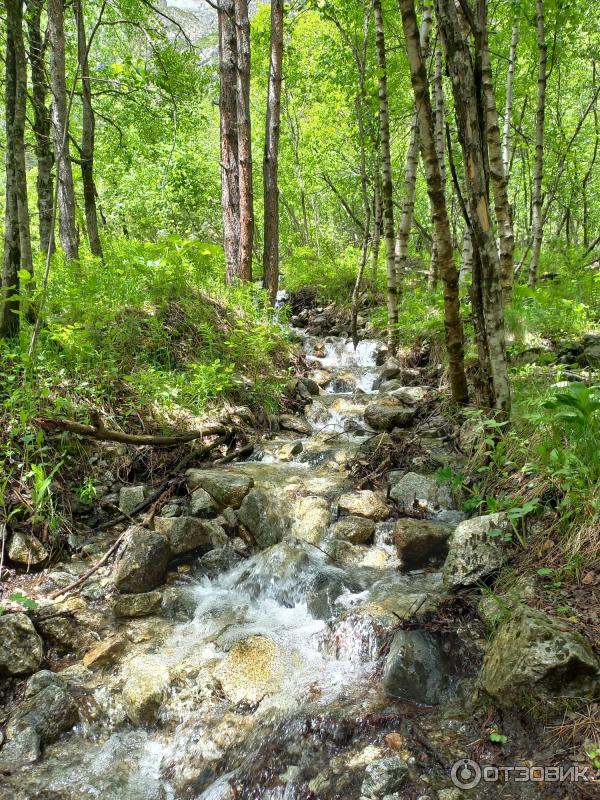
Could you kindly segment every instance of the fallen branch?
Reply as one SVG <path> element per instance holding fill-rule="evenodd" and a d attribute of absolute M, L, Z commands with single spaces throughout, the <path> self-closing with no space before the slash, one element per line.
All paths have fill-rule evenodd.
<path fill-rule="evenodd" d="M 87 425 L 63 419 L 38 418 L 35 422 L 41 428 L 45 430 L 59 430 L 102 441 L 107 441 L 135 445 L 166 446 L 173 446 L 187 443 L 206 436 L 221 435 L 228 433 L 228 429 L 221 425 L 208 425 L 200 430 L 169 436 L 142 434 L 129 434 L 124 432 L 107 429 L 101 422 L 95 425 Z"/>
<path fill-rule="evenodd" d="M 49 594 L 50 599 L 55 599 L 60 596 L 65 595 L 82 585 L 85 581 L 107 562 L 111 555 L 117 550 L 127 532 L 125 530 L 99 561 L 94 564 L 89 570 L 72 583 L 67 586 Z"/>

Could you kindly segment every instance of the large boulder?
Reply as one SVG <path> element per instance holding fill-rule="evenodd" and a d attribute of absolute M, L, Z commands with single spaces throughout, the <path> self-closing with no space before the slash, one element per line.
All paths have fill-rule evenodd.
<path fill-rule="evenodd" d="M 41 750 L 40 738 L 32 728 L 26 728 L 9 741 L 5 743 L 4 747 L 0 750 L 0 772 L 5 773 L 10 773 L 22 768 L 37 761 L 40 756 Z"/>
<path fill-rule="evenodd" d="M 448 672 L 445 655 L 437 639 L 428 632 L 416 630 L 400 630 L 394 635 L 384 670 L 384 688 L 387 695 L 429 705 L 438 704 L 443 698 L 448 686 Z"/>
<path fill-rule="evenodd" d="M 447 487 L 439 485 L 436 480 L 432 477 L 413 472 L 403 473 L 394 470 L 388 474 L 389 496 L 396 502 L 400 510 L 409 512 L 416 511 L 428 516 L 433 516 L 441 511 L 453 508 L 452 497 Z"/>
<path fill-rule="evenodd" d="M 565 623 L 541 611 L 522 605 L 511 618 L 500 624 L 487 649 L 480 677 L 481 686 L 501 705 L 525 705 L 532 699 L 543 700 L 558 696 L 583 698 L 593 696 L 600 685 L 600 664 L 588 640 L 568 627 Z"/>
<path fill-rule="evenodd" d="M 399 361 L 393 357 L 389 357 L 384 363 L 379 370 L 379 377 L 381 383 L 398 377 L 401 372 L 401 365 Z"/>
<path fill-rule="evenodd" d="M 291 668 L 291 655 L 265 636 L 255 635 L 238 642 L 231 648 L 215 672 L 216 677 L 226 698 L 232 702 L 254 704 L 259 703 L 265 696 L 279 692 Z"/>
<path fill-rule="evenodd" d="M 338 520 L 333 527 L 332 531 L 335 538 L 344 540 L 353 544 L 363 544 L 373 537 L 375 530 L 375 522 L 371 519 L 354 515 L 348 515 Z"/>
<path fill-rule="evenodd" d="M 137 486 L 122 486 L 119 492 L 119 508 L 123 514 L 129 515 L 145 500 L 145 488 L 142 484 Z"/>
<path fill-rule="evenodd" d="M 12 536 L 8 548 L 8 556 L 12 562 L 28 566 L 37 566 L 47 560 L 48 556 L 48 552 L 44 545 L 34 536 L 19 531 L 15 531 Z"/>
<path fill-rule="evenodd" d="M 146 656 L 140 656 L 131 660 L 128 664 L 125 671 L 125 681 L 123 686 L 122 695 L 126 712 L 132 723 L 136 725 L 149 724 L 155 722 L 162 703 L 165 698 L 170 684 L 168 667 L 158 657 Z"/>
<path fill-rule="evenodd" d="M 217 511 L 217 507 L 211 495 L 201 487 L 199 487 L 191 493 L 189 508 L 190 514 L 194 516 L 203 516 L 208 515 Z"/>
<path fill-rule="evenodd" d="M 343 494 L 338 501 L 338 507 L 341 512 L 350 515 L 363 517 L 374 520 L 379 521 L 386 519 L 389 515 L 390 511 L 385 502 L 374 492 L 370 490 L 362 490 Z"/>
<path fill-rule="evenodd" d="M 23 613 L 0 615 L 0 676 L 22 675 L 32 673 L 39 669 L 43 658 L 43 644 L 30 619 Z"/>
<path fill-rule="evenodd" d="M 401 428 L 409 426 L 414 420 L 416 413 L 416 409 L 403 404 L 400 399 L 393 397 L 387 397 L 377 402 L 369 404 L 366 408 L 364 414 L 365 420 L 372 429 L 379 431 L 390 431 L 396 428 Z"/>
<path fill-rule="evenodd" d="M 79 719 L 78 708 L 69 691 L 67 685 L 59 676 L 49 671 L 43 671 L 32 676 L 26 687 L 25 698 L 10 718 L 6 727 L 7 739 L 11 740 L 28 729 L 33 730 L 42 744 L 54 741 L 63 733 L 71 729 Z"/>
<path fill-rule="evenodd" d="M 501 542 L 501 534 L 510 532 L 510 524 L 503 512 L 472 518 L 459 523 L 449 540 L 448 555 L 443 568 L 444 584 L 449 587 L 468 586 L 476 584 L 481 579 L 498 571 L 504 562 L 504 554 Z"/>
<path fill-rule="evenodd" d="M 411 406 L 417 405 L 423 402 L 431 392 L 430 387 L 417 386 L 404 386 L 391 391 L 391 396 L 398 399 L 406 405 Z"/>
<path fill-rule="evenodd" d="M 448 526 L 425 519 L 401 518 L 395 523 L 394 539 L 398 555 L 402 562 L 404 568 L 408 570 L 418 569 L 433 561 L 440 562 L 444 560 L 448 551 L 447 542 L 452 530 Z"/>
<path fill-rule="evenodd" d="M 321 497 L 315 496 L 308 496 L 299 499 L 293 506 L 292 514 L 291 536 L 313 544 L 320 544 L 325 537 L 331 516 L 331 504 Z"/>
<path fill-rule="evenodd" d="M 207 548 L 224 545 L 229 540 L 222 527 L 212 520 L 205 520 L 189 516 L 181 516 L 171 518 L 157 517 L 154 522 L 155 529 L 167 539 L 172 555 L 180 555 L 192 552 L 202 547 Z"/>
<path fill-rule="evenodd" d="M 589 366 L 595 369 L 600 368 L 600 335 L 596 334 L 589 334 L 583 338 L 584 354 L 585 359 Z"/>
<path fill-rule="evenodd" d="M 188 490 L 193 491 L 198 488 L 202 488 L 222 507 L 230 506 L 234 508 L 239 508 L 243 500 L 254 484 L 253 479 L 239 472 L 223 469 L 202 470 L 198 469 L 191 469 L 186 472 Z"/>
<path fill-rule="evenodd" d="M 289 414 L 282 414 L 279 418 L 279 424 L 281 429 L 290 431 L 305 435 L 310 435 L 312 432 L 312 427 L 305 417 Z"/>
<path fill-rule="evenodd" d="M 133 526 L 128 530 L 124 539 L 124 547 L 113 569 L 113 580 L 118 590 L 123 593 L 138 593 L 151 591 L 161 584 L 164 580 L 171 554 L 168 542 L 165 537 L 156 531 L 151 531 L 138 526 Z"/>
<path fill-rule="evenodd" d="M 238 513 L 239 519 L 246 529 L 251 533 L 259 547 L 264 548 L 269 547 L 281 541 L 289 528 L 289 519 L 286 506 L 281 498 L 260 489 L 252 489 L 245 497 Z"/>

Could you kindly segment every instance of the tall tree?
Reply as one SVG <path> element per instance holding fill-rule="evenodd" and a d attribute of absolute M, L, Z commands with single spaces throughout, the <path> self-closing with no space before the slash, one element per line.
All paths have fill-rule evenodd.
<path fill-rule="evenodd" d="M 514 89 L 514 81 L 519 33 L 519 24 L 517 16 L 515 12 L 511 34 L 511 43 L 509 53 L 509 57 L 506 84 L 504 122 L 502 144 L 502 157 L 505 174 L 508 180 L 511 157 L 510 142 Z"/>
<path fill-rule="evenodd" d="M 92 101 L 88 56 L 91 43 L 87 41 L 82 0 L 73 0 L 73 8 L 75 16 L 77 32 L 77 54 L 82 93 L 82 133 L 79 151 L 83 189 L 84 207 L 88 240 L 92 254 L 102 258 L 102 246 L 99 233 L 98 217 L 96 203 L 96 189 L 94 177 L 95 116 Z"/>
<path fill-rule="evenodd" d="M 452 84 L 457 125 L 465 169 L 469 218 L 473 248 L 473 268 L 472 299 L 476 328 L 480 364 L 484 374 L 486 402 L 505 417 L 510 413 L 510 391 L 508 375 L 499 257 L 492 224 L 488 192 L 489 174 L 486 148 L 486 125 L 485 100 L 478 88 L 476 74 L 482 74 L 482 62 L 474 63 L 466 32 L 470 28 L 477 40 L 482 38 L 481 25 L 487 25 L 485 2 L 480 13 L 476 19 L 466 1 L 460 5 L 467 15 L 466 21 L 453 0 L 437 0 L 438 26 L 446 54 L 446 63 Z M 482 47 L 478 46 L 475 54 L 481 54 Z"/>
<path fill-rule="evenodd" d="M 6 18 L 5 91 L 6 143 L 6 188 L 4 250 L 2 277 L 2 295 L 0 309 L 0 336 L 13 336 L 19 331 L 19 272 L 23 264 L 23 241 L 22 228 L 26 223 L 28 228 L 27 206 L 23 207 L 23 194 L 26 200 L 26 184 L 24 139 L 27 87 L 25 51 L 23 37 L 23 0 L 5 0 Z"/>
<path fill-rule="evenodd" d="M 52 223 L 53 189 L 53 179 L 52 172 L 54 161 L 52 145 L 50 112 L 47 104 L 48 98 L 48 87 L 45 66 L 45 58 L 46 40 L 42 33 L 41 21 L 44 4 L 44 0 L 26 0 L 27 12 L 26 16 L 28 33 L 28 51 L 31 74 L 31 98 L 33 113 L 33 127 L 37 165 L 37 174 L 36 179 L 39 240 L 40 249 L 43 253 L 47 252 L 51 239 L 50 234 Z"/>
<path fill-rule="evenodd" d="M 444 289 L 444 315 L 446 346 L 448 352 L 450 381 L 453 400 L 459 403 L 468 403 L 468 390 L 464 367 L 464 336 L 460 311 L 459 278 L 453 257 L 452 239 L 442 183 L 441 171 L 435 141 L 435 126 L 425 63 L 421 48 L 414 4 L 414 0 L 399 0 L 415 102 L 417 111 L 423 161 L 438 246 L 438 258 Z"/>
<path fill-rule="evenodd" d="M 530 264 L 528 281 L 531 286 L 536 285 L 543 235 L 543 217 L 542 210 L 543 198 L 544 154 L 546 100 L 547 70 L 547 45 L 545 27 L 544 5 L 543 0 L 536 0 L 536 14 L 538 61 L 538 83 L 535 146 L 535 159 L 532 204 L 532 254 Z"/>
<path fill-rule="evenodd" d="M 221 182 L 221 197 L 223 220 L 223 235 L 226 266 L 226 280 L 230 283 L 238 278 L 238 263 L 240 247 L 240 199 L 237 124 L 237 41 L 234 8 L 234 0 L 219 0 L 218 13 L 220 81 L 220 98 L 219 102 L 220 114 Z"/>
<path fill-rule="evenodd" d="M 280 128 L 281 110 L 281 94 L 283 71 L 284 0 L 272 0 L 271 5 L 270 54 L 267 100 L 263 170 L 264 194 L 264 222 L 263 283 L 273 303 L 277 295 L 279 276 L 279 198 L 278 175 Z"/>
<path fill-rule="evenodd" d="M 236 78 L 239 193 L 240 217 L 240 237 L 237 276 L 240 280 L 248 281 L 252 279 L 252 262 L 254 227 L 252 161 L 250 102 L 250 72 L 251 66 L 250 31 L 247 0 L 234 0 L 235 26 L 236 32 L 237 72 Z"/>
<path fill-rule="evenodd" d="M 63 0 L 48 0 L 47 10 L 49 35 L 51 47 L 51 66 L 52 118 L 55 158 L 57 168 L 59 223 L 60 241 L 66 257 L 71 260 L 79 258 L 79 239 L 76 221 L 76 207 L 69 139 L 69 115 L 67 98 L 65 48 L 64 13 Z"/>
<path fill-rule="evenodd" d="M 381 0 L 373 0 L 377 57 L 379 69 L 379 85 L 378 89 L 379 105 L 380 140 L 381 161 L 383 178 L 382 185 L 382 199 L 387 270 L 388 339 L 391 351 L 395 351 L 399 343 L 398 320 L 398 285 L 396 271 L 392 165 L 391 159 L 389 110 L 388 104 L 387 65 L 383 12 Z"/>
<path fill-rule="evenodd" d="M 412 117 L 409 145 L 407 150 L 404 177 L 404 191 L 396 244 L 396 269 L 399 281 L 405 273 L 408 254 L 408 246 L 413 220 L 417 172 L 421 140 L 419 134 L 418 110 L 415 105 Z M 433 10 L 431 2 L 427 2 L 423 8 L 420 31 L 420 43 L 422 58 L 426 60 L 429 47 L 429 41 L 433 18 Z"/>
<path fill-rule="evenodd" d="M 445 127 L 445 109 L 443 79 L 442 51 L 439 45 L 435 49 L 435 62 L 434 85 L 435 107 L 435 134 L 436 150 L 440 167 L 442 185 L 442 189 L 445 196 L 446 188 L 445 141 L 444 135 Z M 436 285 L 440 272 L 437 253 L 437 242 L 434 237 L 432 252 L 431 277 L 433 285 Z"/>
<path fill-rule="evenodd" d="M 492 181 L 495 214 L 498 226 L 500 266 L 503 300 L 506 304 L 511 299 L 514 269 L 514 238 L 511 209 L 508 197 L 508 183 L 503 161 L 501 139 L 489 48 L 487 26 L 487 0 L 477 0 L 477 23 L 479 31 L 476 44 L 480 48 L 481 74 L 485 111 L 485 126 L 489 160 L 489 170 Z"/>

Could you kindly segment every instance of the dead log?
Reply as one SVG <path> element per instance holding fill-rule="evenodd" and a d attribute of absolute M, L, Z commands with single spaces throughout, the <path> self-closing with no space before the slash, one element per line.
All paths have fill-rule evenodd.
<path fill-rule="evenodd" d="M 95 425 L 87 425 L 64 419 L 54 419 L 42 417 L 35 420 L 36 424 L 44 430 L 58 430 L 101 441 L 108 441 L 133 445 L 164 446 L 174 446 L 186 443 L 207 436 L 224 435 L 230 431 L 222 425 L 213 424 L 207 425 L 199 430 L 168 436 L 144 434 L 131 434 L 106 428 L 101 422 Z"/>

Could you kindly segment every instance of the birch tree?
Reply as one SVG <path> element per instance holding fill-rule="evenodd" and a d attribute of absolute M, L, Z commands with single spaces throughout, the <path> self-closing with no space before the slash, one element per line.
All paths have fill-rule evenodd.
<path fill-rule="evenodd" d="M 254 227 L 252 156 L 250 102 L 250 72 L 251 64 L 250 41 L 250 31 L 247 0 L 234 0 L 237 63 L 236 76 L 236 95 L 239 195 L 239 218 L 240 232 L 237 277 L 244 281 L 252 281 L 252 262 Z"/>
<path fill-rule="evenodd" d="M 532 203 L 532 253 L 529 270 L 528 282 L 531 287 L 536 285 L 543 236 L 543 218 L 542 207 L 543 201 L 544 153 L 546 98 L 547 72 L 547 47 L 545 27 L 544 6 L 543 0 L 536 0 L 536 16 L 538 59 L 538 82 L 535 145 L 535 158 Z"/>

